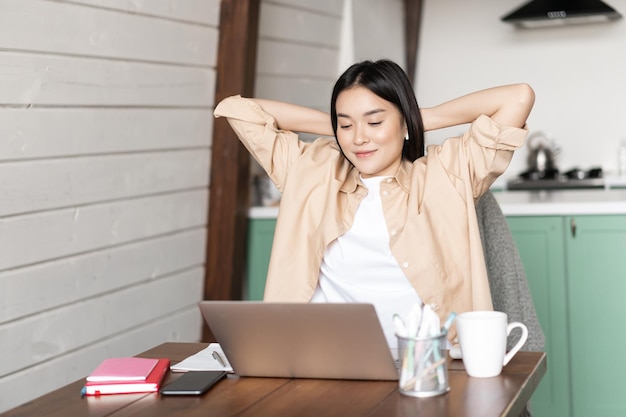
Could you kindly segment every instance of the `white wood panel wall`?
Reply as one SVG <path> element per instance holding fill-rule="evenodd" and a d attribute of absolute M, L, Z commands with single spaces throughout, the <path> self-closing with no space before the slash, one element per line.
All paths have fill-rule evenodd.
<path fill-rule="evenodd" d="M 208 202 L 209 169 L 220 0 L 0 0 L 0 412 L 82 377 L 107 356 L 132 355 L 166 341 L 192 341 L 200 339 L 201 319 L 196 304 L 202 298 Z"/>
<path fill-rule="evenodd" d="M 338 75 L 338 63 L 342 17 L 343 1 L 331 0 L 265 0 L 261 3 L 255 96 L 260 97 L 281 100 L 329 111 L 332 88 Z"/>

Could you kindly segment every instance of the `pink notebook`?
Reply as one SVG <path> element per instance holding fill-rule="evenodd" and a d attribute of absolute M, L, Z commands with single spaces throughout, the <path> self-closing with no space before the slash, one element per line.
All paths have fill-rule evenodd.
<path fill-rule="evenodd" d="M 105 381 L 101 382 L 87 381 L 81 393 L 84 395 L 94 395 L 94 396 L 110 394 L 140 393 L 149 392 L 157 392 L 164 377 L 169 369 L 170 361 L 166 358 L 161 358 L 153 370 L 145 381 Z"/>
<path fill-rule="evenodd" d="M 145 381 L 152 371 L 158 362 L 158 359 L 153 359 L 133 357 L 121 357 L 119 358 L 110 358 L 106 359 L 87 377 L 87 381 L 93 382 L 96 381 L 100 382 L 107 381 Z"/>

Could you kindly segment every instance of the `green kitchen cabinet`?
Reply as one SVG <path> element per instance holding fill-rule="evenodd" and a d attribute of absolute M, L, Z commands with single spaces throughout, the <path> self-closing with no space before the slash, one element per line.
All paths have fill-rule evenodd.
<path fill-rule="evenodd" d="M 626 215 L 606 215 L 602 216 L 572 216 L 565 219 L 567 230 L 566 246 L 568 277 L 569 322 L 571 367 L 571 385 L 573 417 L 609 417 L 626 416 L 626 364 L 622 355 L 626 340 L 626 333 L 622 326 L 626 317 L 624 298 L 626 291 Z"/>
<path fill-rule="evenodd" d="M 247 259 L 245 283 L 244 288 L 244 299 L 251 300 L 262 300 L 263 296 L 269 261 L 273 239 L 276 222 L 276 219 L 268 218 L 262 218 L 260 219 L 249 219 L 248 226 Z"/>
<path fill-rule="evenodd" d="M 532 400 L 533 416 L 613 417 L 626 415 L 626 385 L 623 381 L 626 365 L 620 360 L 621 346 L 626 345 L 626 335 L 619 324 L 626 314 L 623 304 L 623 295 L 626 291 L 626 215 L 579 215 L 575 216 L 523 217 L 509 217 L 508 221 L 522 259 L 539 318 L 546 337 L 546 350 L 548 354 L 548 371 Z"/>
<path fill-rule="evenodd" d="M 545 335 L 548 369 L 531 400 L 531 408 L 534 417 L 570 417 L 569 356 L 567 326 L 566 273 L 564 261 L 565 249 L 563 238 L 564 234 L 564 225 L 561 217 L 533 217 L 508 217 L 507 220 L 520 254 L 540 323 Z"/>

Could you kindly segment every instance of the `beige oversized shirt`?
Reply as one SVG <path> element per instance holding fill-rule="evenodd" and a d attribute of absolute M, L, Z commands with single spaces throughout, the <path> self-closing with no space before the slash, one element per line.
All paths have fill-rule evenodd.
<path fill-rule="evenodd" d="M 493 309 L 474 203 L 507 167 L 515 150 L 523 144 L 527 133 L 524 129 L 500 126 L 484 114 L 471 124 L 467 133 L 460 137 L 447 139 L 442 145 L 429 145 L 426 156 L 412 163 L 404 160 L 395 176 L 382 182 L 380 186 L 384 215 L 389 233 L 390 250 L 408 279 L 424 302 L 432 305 L 443 321 L 451 311 L 458 313 L 471 310 Z M 316 288 L 324 250 L 331 242 L 350 229 L 360 202 L 368 192 L 360 180 L 359 173 L 341 153 L 334 139 L 321 137 L 313 142 L 302 142 L 294 132 L 278 130 L 274 119 L 251 100 L 235 96 L 223 100 L 214 111 L 216 117 L 226 117 L 243 144 L 265 170 L 282 193 L 264 296 L 265 301 L 309 302 Z M 457 333 L 452 329 L 448 337 L 453 340 Z"/>

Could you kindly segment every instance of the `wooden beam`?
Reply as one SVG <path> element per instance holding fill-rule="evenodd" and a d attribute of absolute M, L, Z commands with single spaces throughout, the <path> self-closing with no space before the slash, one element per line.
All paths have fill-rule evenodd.
<path fill-rule="evenodd" d="M 210 183 L 210 193 L 204 299 L 213 300 L 241 299 L 246 256 L 247 215 L 249 206 L 249 191 L 250 159 L 249 154 L 237 138 L 225 119 L 221 118 L 214 121 Z M 220 15 L 220 32 L 218 48 L 217 73 L 215 100 L 216 104 L 224 98 L 236 94 L 252 97 L 254 90 L 260 0 L 222 0 Z M 203 340 L 212 341 L 213 337 L 206 325 L 203 331 Z"/>
<path fill-rule="evenodd" d="M 419 42 L 419 36 L 421 21 L 422 0 L 404 0 L 405 10 L 405 51 L 407 74 L 412 83 L 414 84 L 417 65 L 417 54 Z"/>

